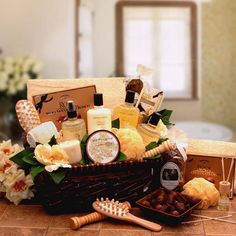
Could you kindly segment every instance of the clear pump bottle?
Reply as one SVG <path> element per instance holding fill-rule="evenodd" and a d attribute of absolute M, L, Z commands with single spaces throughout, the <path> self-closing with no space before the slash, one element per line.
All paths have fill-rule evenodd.
<path fill-rule="evenodd" d="M 147 145 L 151 142 L 156 142 L 158 141 L 160 137 L 160 133 L 159 132 L 156 128 L 161 118 L 161 114 L 156 112 L 152 114 L 147 124 L 142 124 L 138 125 L 137 130 L 142 137 L 145 145 Z"/>
<path fill-rule="evenodd" d="M 114 120 L 118 118 L 119 118 L 120 124 L 120 128 L 136 128 L 138 123 L 139 117 L 139 109 L 135 107 L 134 106 L 134 102 L 135 92 L 128 90 L 126 93 L 125 103 L 117 106 L 114 108 L 113 117 Z"/>
<path fill-rule="evenodd" d="M 78 119 L 77 116 L 76 108 L 74 102 L 75 101 L 67 101 L 67 114 L 68 120 L 62 123 L 63 140 L 65 141 L 70 140 L 81 140 L 86 133 L 86 127 L 85 123 L 83 119 Z"/>

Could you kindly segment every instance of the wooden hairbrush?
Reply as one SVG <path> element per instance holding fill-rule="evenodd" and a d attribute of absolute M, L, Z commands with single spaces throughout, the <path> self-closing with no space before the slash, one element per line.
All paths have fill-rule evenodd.
<path fill-rule="evenodd" d="M 102 197 L 101 200 L 97 199 L 93 204 L 93 208 L 98 212 L 109 217 L 114 218 L 120 220 L 126 221 L 137 224 L 150 230 L 158 232 L 161 231 L 162 227 L 158 224 L 140 218 L 135 216 L 130 213 L 128 207 L 123 203 L 118 202 L 120 201 L 114 201 L 114 199 L 110 200 L 107 197 L 105 201 Z"/>
<path fill-rule="evenodd" d="M 95 211 L 95 212 L 88 214 L 84 216 L 78 217 L 72 217 L 69 219 L 70 227 L 75 230 L 80 228 L 85 225 L 96 222 L 100 221 L 108 217 L 100 213 Z M 127 209 L 131 209 L 131 207 L 130 203 L 126 201 L 126 202 L 123 203 L 129 208 Z"/>

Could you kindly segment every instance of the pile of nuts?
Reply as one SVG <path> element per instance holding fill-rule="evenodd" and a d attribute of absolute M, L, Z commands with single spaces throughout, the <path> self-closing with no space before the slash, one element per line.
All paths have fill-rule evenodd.
<path fill-rule="evenodd" d="M 197 199 L 191 198 L 180 193 L 164 189 L 159 189 L 150 195 L 141 202 L 139 203 L 146 207 L 166 213 L 167 213 L 173 216 L 178 216 L 185 212 L 194 205 L 200 201 Z"/>

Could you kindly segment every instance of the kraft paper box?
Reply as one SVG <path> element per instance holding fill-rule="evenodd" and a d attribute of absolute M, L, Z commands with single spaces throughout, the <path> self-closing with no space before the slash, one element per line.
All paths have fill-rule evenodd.
<path fill-rule="evenodd" d="M 229 171 L 232 158 L 233 158 L 234 162 L 233 170 L 230 176 L 229 181 L 231 184 L 231 197 L 233 196 L 233 192 L 235 180 L 235 167 L 236 147 L 235 143 L 217 141 L 201 140 L 190 140 L 189 145 L 187 150 L 188 158 L 186 165 L 185 180 L 186 182 L 190 180 L 195 177 L 202 177 L 214 181 L 216 188 L 219 188 L 219 182 L 223 180 L 223 174 L 222 169 L 221 158 L 224 157 L 225 173 L 227 179 Z"/>
<path fill-rule="evenodd" d="M 60 130 L 62 121 L 65 120 L 67 114 L 66 105 L 67 101 L 72 100 L 74 101 L 77 109 L 77 113 L 79 113 L 82 119 L 86 121 L 87 117 L 87 110 L 93 107 L 93 96 L 96 92 L 96 88 L 94 84 L 93 86 L 89 86 L 56 92 L 37 95 L 33 96 L 33 102 L 39 114 L 40 120 L 42 122 L 53 121 L 56 126 L 58 130 Z"/>
<path fill-rule="evenodd" d="M 113 109 L 116 105 L 124 103 L 126 93 L 126 89 L 125 78 L 121 77 L 114 77 L 112 78 L 90 78 L 68 79 L 36 79 L 28 80 L 27 85 L 27 96 L 29 101 L 32 101 L 33 96 L 42 94 L 47 93 L 56 92 L 71 89 L 94 85 L 95 85 L 98 93 L 103 93 L 104 106 L 108 108 Z"/>

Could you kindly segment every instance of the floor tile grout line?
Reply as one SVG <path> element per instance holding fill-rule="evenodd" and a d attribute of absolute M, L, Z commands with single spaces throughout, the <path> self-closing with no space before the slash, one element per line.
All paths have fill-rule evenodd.
<path fill-rule="evenodd" d="M 46 229 L 44 236 L 46 236 L 48 232 L 49 227 L 49 225 Z"/>
<path fill-rule="evenodd" d="M 45 227 L 36 226 L 38 227 L 34 226 L 20 226 L 16 225 L 12 226 L 5 225 L 1 225 L 0 228 L 0 229 L 3 228 L 18 228 L 27 229 L 25 228 L 34 229 L 47 229 L 46 225 Z"/>
<path fill-rule="evenodd" d="M 8 204 L 5 209 L 3 211 L 0 217 L 0 221 L 1 220 L 3 216 L 6 211 L 6 210 L 9 206 Z"/>

